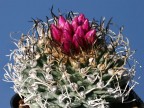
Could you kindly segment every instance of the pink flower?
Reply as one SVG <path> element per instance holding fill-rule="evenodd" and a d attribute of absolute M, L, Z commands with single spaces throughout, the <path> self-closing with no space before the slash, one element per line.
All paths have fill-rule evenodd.
<path fill-rule="evenodd" d="M 86 19 L 85 18 L 84 14 L 80 14 L 78 17 L 78 22 L 79 24 L 83 24 Z"/>
<path fill-rule="evenodd" d="M 63 41 L 67 41 L 71 42 L 73 37 L 72 37 L 71 33 L 66 30 L 65 31 L 64 29 L 63 34 L 61 38 L 61 43 L 65 42 Z"/>
<path fill-rule="evenodd" d="M 86 33 L 85 37 L 86 41 L 90 44 L 94 43 L 96 39 L 95 34 L 96 36 L 96 31 L 97 30 L 94 29 L 90 30 L 90 31 Z"/>
<path fill-rule="evenodd" d="M 66 21 L 64 17 L 63 16 L 59 16 L 58 23 L 59 28 L 63 28 L 65 24 Z"/>
<path fill-rule="evenodd" d="M 82 38 L 84 38 L 84 36 L 85 34 L 83 29 L 82 26 L 78 26 L 76 30 L 75 34 L 78 34 L 76 35 Z"/>
<path fill-rule="evenodd" d="M 66 21 L 64 26 L 63 29 L 67 31 L 72 35 L 73 33 L 73 28 L 71 24 L 68 24 L 70 23 Z"/>
<path fill-rule="evenodd" d="M 85 44 L 84 39 L 85 35 L 84 31 L 81 26 L 78 26 L 76 31 L 74 35 L 76 38 L 75 42 L 76 40 L 78 44 L 79 46 L 80 47 L 84 47 L 84 42 Z"/>
<path fill-rule="evenodd" d="M 58 27 L 53 24 L 51 26 L 51 34 L 53 38 L 56 42 L 60 42 L 62 33 L 60 29 Z"/>
<path fill-rule="evenodd" d="M 76 16 L 72 21 L 72 26 L 74 31 L 76 31 L 77 27 L 79 26 L 78 21 L 78 17 Z"/>
<path fill-rule="evenodd" d="M 88 19 L 86 19 L 83 24 L 82 26 L 83 30 L 87 32 L 90 28 Z"/>
<path fill-rule="evenodd" d="M 68 41 L 65 37 L 63 40 L 63 42 L 61 47 L 63 52 L 67 54 L 69 54 L 71 50 L 71 44 L 70 43 L 72 42 Z"/>
<path fill-rule="evenodd" d="M 70 21 L 66 19 L 61 15 L 58 19 L 58 24 L 54 25 L 55 24 L 51 24 L 50 28 L 52 37 L 54 42 L 55 42 L 61 45 L 62 46 L 60 46 L 62 50 L 65 54 L 78 53 L 79 53 L 81 49 L 85 51 L 86 50 L 91 47 L 96 40 L 96 30 L 91 28 L 90 25 L 89 20 L 86 18 L 85 18 L 84 14 L 80 14 L 79 16 L 75 16 L 72 20 L 73 21 Z"/>

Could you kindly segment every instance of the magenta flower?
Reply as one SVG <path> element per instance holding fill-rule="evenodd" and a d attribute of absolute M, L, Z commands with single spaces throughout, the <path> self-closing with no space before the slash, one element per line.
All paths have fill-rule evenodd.
<path fill-rule="evenodd" d="M 63 28 L 66 22 L 65 18 L 63 16 L 59 16 L 58 23 L 59 28 Z"/>
<path fill-rule="evenodd" d="M 60 29 L 56 26 L 53 24 L 51 26 L 51 33 L 53 38 L 56 42 L 60 42 L 62 33 L 61 29 Z"/>
<path fill-rule="evenodd" d="M 85 51 L 92 47 L 93 43 L 95 42 L 97 38 L 96 37 L 96 30 L 91 27 L 90 26 L 89 20 L 86 18 L 85 18 L 84 14 L 80 14 L 79 16 L 75 16 L 72 20 L 73 21 L 70 21 L 66 19 L 62 16 L 59 16 L 58 20 L 58 24 L 57 25 L 53 24 L 52 23 L 50 27 L 51 31 L 51 34 L 54 42 L 55 42 L 61 46 L 62 51 L 66 54 L 71 54 L 79 53 L 81 49 L 84 51 Z"/>

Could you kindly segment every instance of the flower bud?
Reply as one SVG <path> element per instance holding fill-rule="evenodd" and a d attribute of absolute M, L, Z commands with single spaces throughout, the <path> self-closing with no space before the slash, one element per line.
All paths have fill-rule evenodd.
<path fill-rule="evenodd" d="M 65 25 L 64 26 L 64 30 L 70 33 L 71 36 L 73 32 L 73 30 L 71 23 L 70 25 L 69 22 L 66 21 Z"/>
<path fill-rule="evenodd" d="M 84 48 L 84 46 L 85 46 L 83 37 L 79 37 L 79 35 L 75 34 L 73 37 L 73 43 L 75 47 L 75 48 L 78 52 L 80 49 L 80 48 Z"/>
<path fill-rule="evenodd" d="M 83 31 L 82 26 L 78 26 L 77 30 L 76 30 L 75 34 L 77 34 L 77 36 L 82 37 L 84 37 L 84 29 Z"/>
<path fill-rule="evenodd" d="M 87 33 L 85 36 L 86 41 L 90 44 L 91 44 L 95 41 L 96 37 L 96 30 L 94 29 L 92 30 L 91 30 L 88 32 Z"/>
<path fill-rule="evenodd" d="M 58 23 L 59 28 L 63 28 L 65 24 L 66 21 L 64 17 L 63 16 L 59 16 Z"/>
<path fill-rule="evenodd" d="M 84 42 L 85 44 L 84 35 L 85 35 L 83 30 L 82 27 L 83 26 L 79 26 L 76 31 L 76 32 L 74 36 L 78 37 L 76 39 L 78 40 L 75 40 L 79 43 L 78 44 L 81 48 L 85 46 Z"/>
<path fill-rule="evenodd" d="M 85 18 L 84 14 L 80 14 L 78 17 L 78 20 L 79 24 L 80 24 L 84 23 L 85 19 Z"/>
<path fill-rule="evenodd" d="M 78 52 L 79 52 L 80 48 L 78 41 L 78 36 L 75 34 L 74 34 L 72 42 L 75 48 L 75 51 Z"/>
<path fill-rule="evenodd" d="M 62 44 L 64 40 L 67 41 L 72 41 L 72 35 L 70 34 L 71 33 L 66 30 L 63 31 L 63 36 L 61 42 Z"/>
<path fill-rule="evenodd" d="M 82 27 L 85 32 L 87 32 L 89 29 L 90 28 L 88 19 L 86 19 L 83 24 Z"/>
<path fill-rule="evenodd" d="M 67 54 L 70 54 L 71 46 L 71 41 L 67 40 L 69 39 L 64 38 L 63 40 L 62 47 L 63 52 Z"/>
<path fill-rule="evenodd" d="M 76 31 L 77 27 L 79 26 L 78 23 L 78 17 L 75 17 L 72 21 L 72 26 L 74 31 Z"/>
<path fill-rule="evenodd" d="M 60 29 L 58 28 L 53 24 L 51 26 L 51 31 L 52 37 L 55 41 L 60 42 L 62 33 Z"/>

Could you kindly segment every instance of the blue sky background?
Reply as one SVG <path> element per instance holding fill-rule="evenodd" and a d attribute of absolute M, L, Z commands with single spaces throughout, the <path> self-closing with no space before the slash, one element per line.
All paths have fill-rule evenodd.
<path fill-rule="evenodd" d="M 13 32 L 17 32 L 21 31 L 19 35 L 15 35 L 15 37 L 19 37 L 22 33 L 26 34 L 28 30 L 32 27 L 32 23 L 28 22 L 29 21 L 33 18 L 39 18 L 43 20 L 47 19 L 46 18 L 45 16 L 50 16 L 50 9 L 53 4 L 54 6 L 54 10 L 57 14 L 57 9 L 59 8 L 63 14 L 71 10 L 75 12 L 84 13 L 87 17 L 91 19 L 94 18 L 98 20 L 103 16 L 104 17 L 108 20 L 112 17 L 113 17 L 113 22 L 114 22 L 120 26 L 124 25 L 125 28 L 123 34 L 129 38 L 131 47 L 134 50 L 136 50 L 135 58 L 139 61 L 142 66 L 144 67 L 144 1 L 142 0 L 88 0 L 70 0 L 36 0 L 0 0 L 0 107 L 3 108 L 10 108 L 10 100 L 14 93 L 12 89 L 11 90 L 12 83 L 7 83 L 2 81 L 4 72 L 3 67 L 9 60 L 5 55 L 10 53 L 9 50 L 14 48 L 14 46 L 11 39 L 10 38 L 10 33 Z M 143 101 L 144 99 L 144 68 L 140 69 L 141 68 L 137 68 L 137 76 L 141 76 L 141 79 L 137 80 L 140 84 L 135 88 L 136 93 L 140 96 Z"/>

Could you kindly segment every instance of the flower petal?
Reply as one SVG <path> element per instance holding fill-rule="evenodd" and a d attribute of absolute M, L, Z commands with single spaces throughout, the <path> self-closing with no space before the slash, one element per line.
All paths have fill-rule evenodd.
<path fill-rule="evenodd" d="M 71 25 L 72 23 L 73 29 L 75 32 L 78 26 L 78 17 L 74 17 L 74 20 L 73 18 Z"/>
<path fill-rule="evenodd" d="M 72 36 L 73 30 L 71 23 L 70 25 L 68 21 L 67 20 L 64 26 L 64 30 L 68 31 Z"/>
<path fill-rule="evenodd" d="M 96 31 L 97 30 L 93 29 L 88 32 L 87 33 L 85 36 L 86 41 L 90 44 L 91 44 L 95 41 L 96 37 Z"/>
<path fill-rule="evenodd" d="M 74 48 L 74 46 L 72 42 L 72 39 L 70 40 L 67 35 L 67 38 L 63 38 L 62 47 L 63 52 L 67 54 L 71 54 Z"/>
<path fill-rule="evenodd" d="M 90 20 L 86 19 L 83 24 L 82 27 L 85 31 L 86 33 L 88 31 L 90 27 L 89 22 L 89 21 Z"/>
<path fill-rule="evenodd" d="M 64 53 L 69 54 L 70 54 L 71 47 L 69 42 L 65 39 L 63 43 L 62 44 L 62 49 Z"/>
<path fill-rule="evenodd" d="M 78 36 L 75 34 L 74 34 L 72 42 L 75 48 L 75 51 L 78 52 L 79 52 L 80 48 L 78 41 Z"/>
<path fill-rule="evenodd" d="M 60 42 L 62 33 L 60 29 L 58 28 L 53 24 L 51 24 L 51 33 L 52 37 L 55 41 Z"/>
<path fill-rule="evenodd" d="M 67 40 L 68 41 L 72 41 L 72 35 L 70 34 L 71 33 L 66 30 L 63 30 L 63 38 Z"/>
<path fill-rule="evenodd" d="M 63 28 L 66 21 L 64 17 L 63 16 L 59 16 L 58 22 L 58 26 L 61 28 Z"/>
<path fill-rule="evenodd" d="M 76 30 L 75 34 L 80 37 L 84 37 L 85 34 L 83 28 L 82 30 L 82 26 L 78 26 L 77 30 Z"/>
<path fill-rule="evenodd" d="M 83 24 L 85 20 L 85 18 L 84 14 L 80 14 L 78 17 L 78 21 L 81 26 L 82 22 Z"/>
<path fill-rule="evenodd" d="M 73 39 L 73 44 L 75 45 L 76 49 L 82 48 L 83 50 L 86 44 L 85 43 L 85 42 L 84 38 L 79 36 L 76 34 L 74 34 Z"/>

